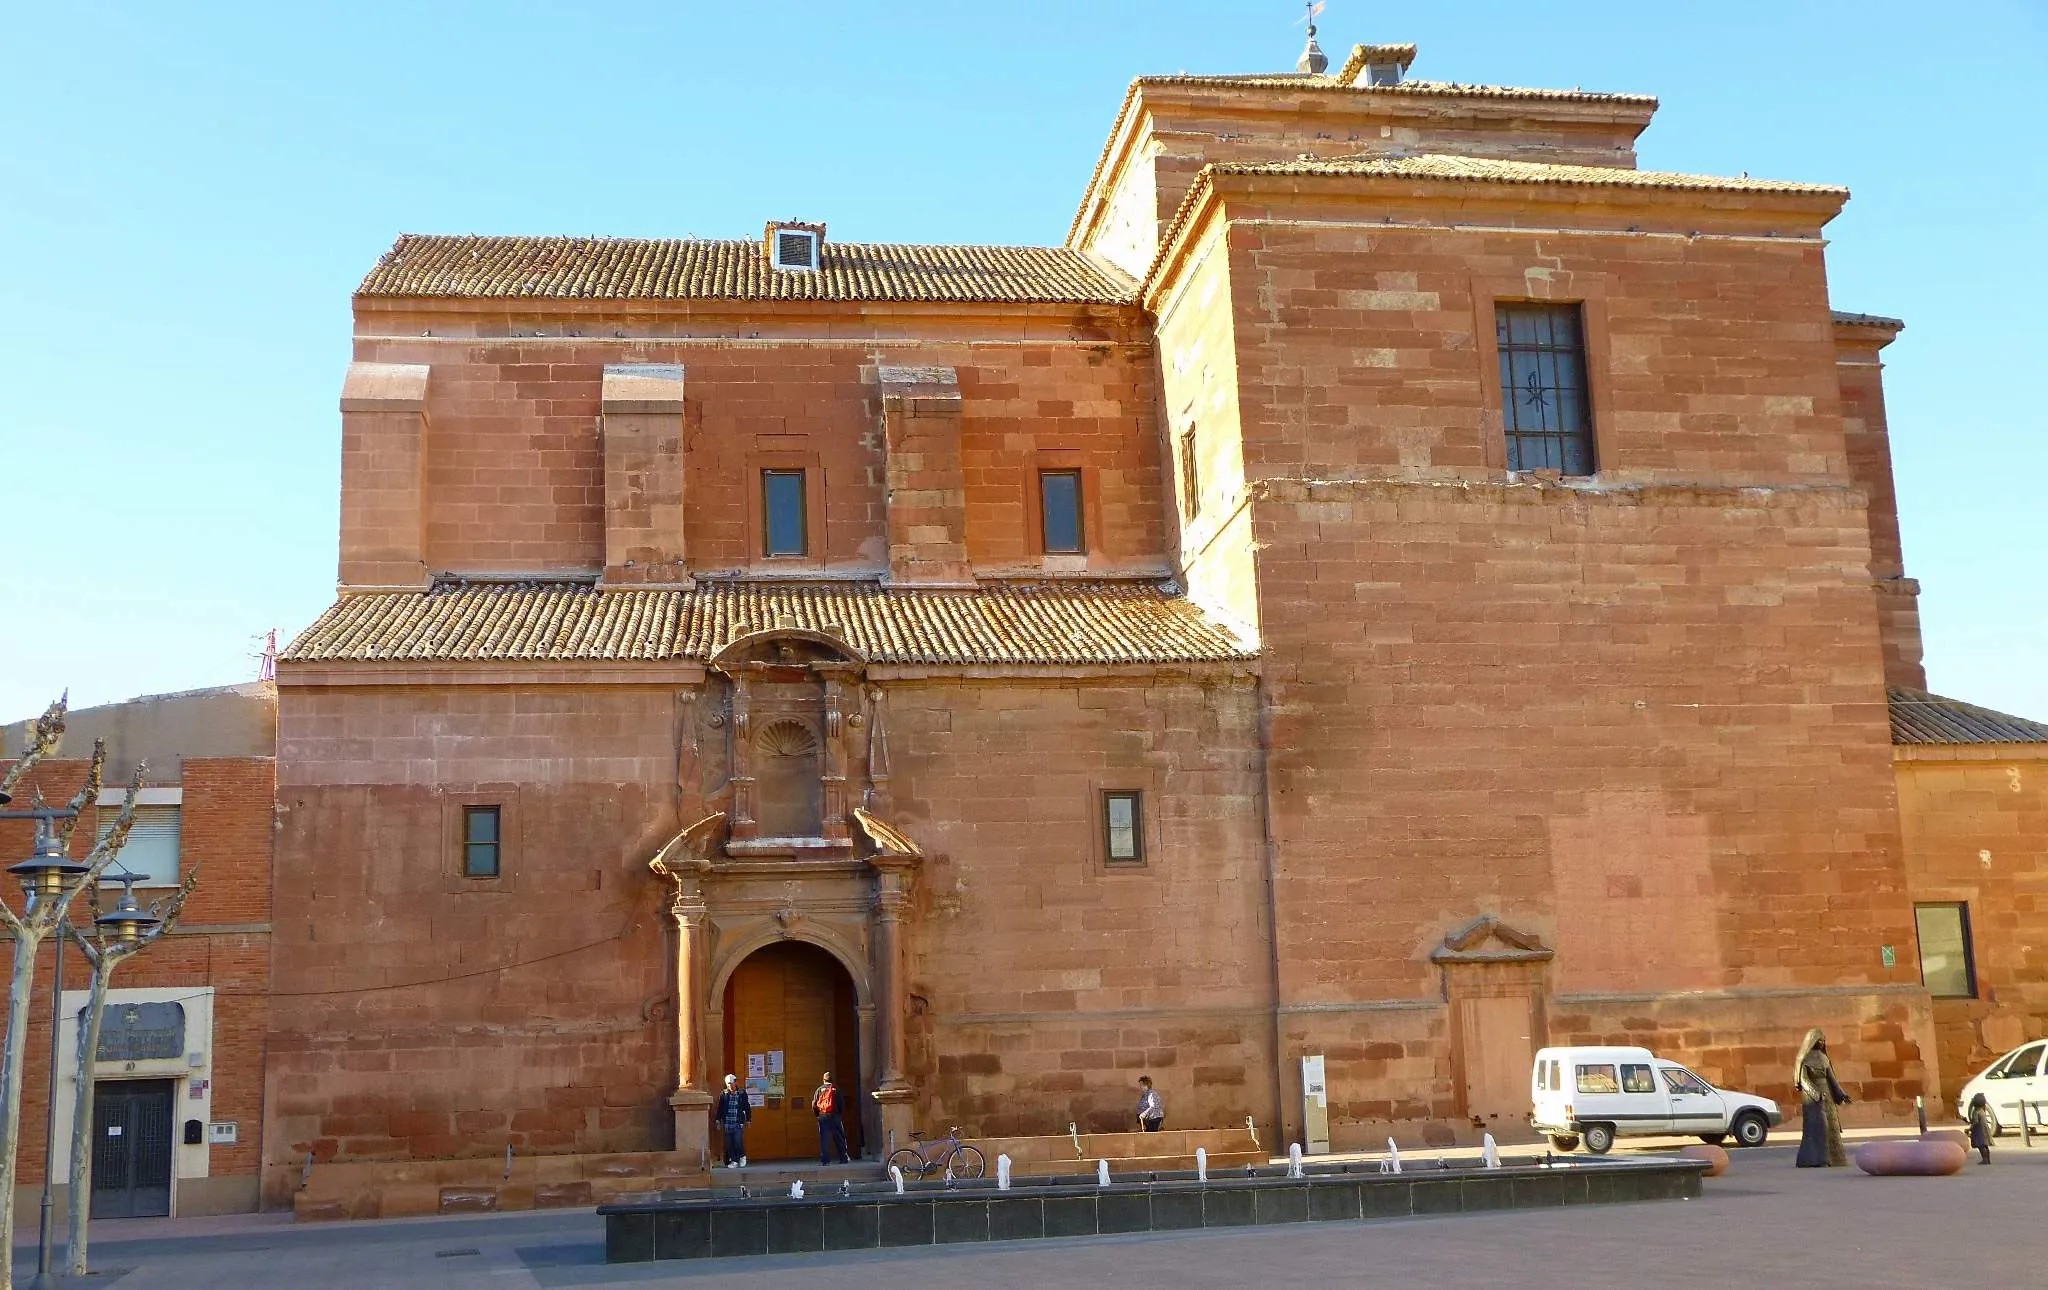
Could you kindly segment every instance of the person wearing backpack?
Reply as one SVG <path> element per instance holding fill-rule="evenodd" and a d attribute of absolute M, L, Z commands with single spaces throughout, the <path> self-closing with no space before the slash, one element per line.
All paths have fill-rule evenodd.
<path fill-rule="evenodd" d="M 818 1121 L 821 1165 L 833 1163 L 834 1155 L 839 1163 L 848 1163 L 850 1159 L 838 1092 L 829 1072 L 821 1074 L 821 1084 L 814 1093 L 811 1104 Z"/>

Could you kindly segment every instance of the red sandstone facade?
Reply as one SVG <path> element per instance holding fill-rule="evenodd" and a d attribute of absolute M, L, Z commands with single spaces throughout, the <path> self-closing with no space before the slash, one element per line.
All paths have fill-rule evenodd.
<path fill-rule="evenodd" d="M 1132 85 L 1064 248 L 821 246 L 817 267 L 779 268 L 775 227 L 761 244 L 402 238 L 359 289 L 343 410 L 341 598 L 281 659 L 273 980 L 265 1191 L 282 1200 L 301 1162 L 703 1148 L 717 1077 L 773 1052 L 789 1066 L 762 1111 L 774 1124 L 833 1061 L 871 1148 L 916 1126 L 1011 1134 L 1124 1127 L 1140 1071 L 1158 1079 L 1178 1124 L 1300 1127 L 1299 1056 L 1327 1056 L 1333 1143 L 1355 1147 L 1415 1121 L 1487 1126 L 1521 1121 L 1530 1051 L 1544 1042 L 1646 1042 L 1718 1079 L 1779 1096 L 1800 1033 L 1824 1025 L 1858 1102 L 1896 1113 L 1953 1073 L 1920 972 L 1885 687 L 1921 688 L 1915 592 L 1901 561 L 1877 359 L 1898 324 L 1831 310 L 1822 237 L 1843 190 L 1638 171 L 1633 147 L 1655 101 L 1606 94 L 1359 83 L 1369 48 L 1336 76 L 1143 78 Z M 1502 306 L 1549 306 L 1579 319 L 1594 470 L 1510 469 L 1495 322 Z M 466 875 L 476 812 L 495 812 L 495 876 Z M 1104 818 L 1120 794 L 1139 794 L 1135 845 Z M 1078 480 L 1077 534 L 1045 498 Z M 801 505 L 779 512 L 771 477 L 800 473 Z M 802 1155 L 801 1123 L 756 1131 Z M 2038 1000 L 2010 1024 L 2039 1034 Z"/>

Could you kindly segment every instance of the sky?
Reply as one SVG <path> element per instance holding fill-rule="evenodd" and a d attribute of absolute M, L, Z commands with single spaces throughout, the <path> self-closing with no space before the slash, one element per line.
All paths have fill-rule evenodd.
<path fill-rule="evenodd" d="M 266 630 L 287 641 L 331 602 L 336 574 L 340 381 L 349 356 L 349 293 L 400 232 L 756 237 L 766 218 L 823 219 L 845 241 L 1056 244 L 1063 236 L 1129 79 L 1140 73 L 1290 71 L 1303 41 L 1300 6 L 1282 1 L 732 4 L 330 3 L 239 5 L 11 5 L 0 54 L 0 721 L 29 716 L 67 687 L 75 706 L 252 679 Z M 1546 3 L 1451 0 L 1404 6 L 1330 0 L 1318 39 L 1336 62 L 1357 41 L 1418 43 L 1418 78 L 1655 93 L 1663 105 L 1638 146 L 1644 167 L 1847 184 L 1854 197 L 1828 232 L 1835 306 L 1905 318 L 1885 377 L 1909 573 L 1921 580 L 1928 677 L 1936 691 L 2047 721 L 2048 400 L 2041 395 L 2048 336 L 2048 147 L 2040 140 L 2040 86 L 2048 81 L 2048 0 Z"/>

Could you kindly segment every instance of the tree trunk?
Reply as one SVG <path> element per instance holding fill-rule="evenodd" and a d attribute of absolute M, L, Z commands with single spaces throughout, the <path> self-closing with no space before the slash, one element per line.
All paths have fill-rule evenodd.
<path fill-rule="evenodd" d="M 77 1067 L 69 1178 L 68 1250 L 69 1276 L 87 1276 L 88 1238 L 92 1183 L 91 1154 L 93 1138 L 95 1087 L 93 1075 L 104 1004 L 113 968 L 119 960 L 104 950 L 90 957 L 94 968 L 89 997 L 80 1021 L 77 1045 Z"/>
<path fill-rule="evenodd" d="M 12 1258 L 21 1101 L 28 1022 L 36 955 L 41 938 L 17 927 L 16 931 L 4 1054 L 0 1054 L 0 1078 L 4 1078 L 4 1088 L 0 1088 L 0 1253 L 0 1290 L 13 1290 Z"/>

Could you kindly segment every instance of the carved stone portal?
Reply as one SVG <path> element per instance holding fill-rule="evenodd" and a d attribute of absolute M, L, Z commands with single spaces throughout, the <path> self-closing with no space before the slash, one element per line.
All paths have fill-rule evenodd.
<path fill-rule="evenodd" d="M 878 1146 L 908 1139 L 914 1094 L 905 1077 L 908 923 L 914 877 L 923 853 L 915 842 L 862 806 L 875 800 L 871 766 L 878 762 L 886 786 L 887 758 L 879 717 L 879 692 L 863 686 L 864 660 L 833 633 L 778 629 L 745 634 L 716 655 L 698 708 L 711 743 L 700 755 L 715 761 L 722 734 L 727 783 L 707 796 L 717 809 L 677 835 L 650 863 L 652 870 L 675 886 L 671 909 L 677 929 L 677 1087 L 673 1097 L 677 1150 L 708 1160 L 709 1108 L 718 1073 L 707 1069 L 725 1050 L 725 985 L 748 955 L 779 941 L 804 941 L 828 951 L 851 976 L 857 1005 L 865 1140 Z"/>

